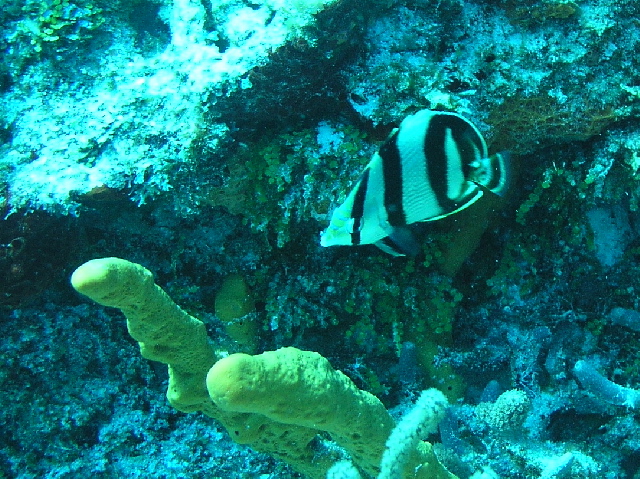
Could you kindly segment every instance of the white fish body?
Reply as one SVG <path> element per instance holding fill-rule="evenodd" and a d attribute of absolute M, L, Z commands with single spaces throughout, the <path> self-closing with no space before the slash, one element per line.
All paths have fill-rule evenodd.
<path fill-rule="evenodd" d="M 489 157 L 485 140 L 474 125 L 456 113 L 422 110 L 405 118 L 367 165 L 357 183 L 343 204 L 334 210 L 329 226 L 321 235 L 321 246 L 372 244 L 393 255 L 415 254 L 418 247 L 406 227 L 414 223 L 437 220 L 456 213 L 474 203 L 487 191 L 501 195 L 506 190 L 508 182 L 508 154 L 500 153 Z"/>

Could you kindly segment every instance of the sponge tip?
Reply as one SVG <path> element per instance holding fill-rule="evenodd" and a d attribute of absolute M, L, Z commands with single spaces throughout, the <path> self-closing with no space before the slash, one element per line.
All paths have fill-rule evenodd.
<path fill-rule="evenodd" d="M 108 282 L 109 273 L 112 265 L 112 260 L 118 258 L 101 258 L 88 261 L 75 270 L 71 277 L 71 283 L 74 289 L 80 293 L 93 298 L 97 291 L 101 291 Z"/>
<path fill-rule="evenodd" d="M 144 267 L 116 257 L 109 257 L 91 260 L 83 264 L 75 270 L 71 277 L 71 284 L 76 291 L 105 306 L 119 307 L 121 308 L 127 304 L 127 299 L 140 293 L 141 289 L 149 284 L 153 284 L 153 275 Z"/>

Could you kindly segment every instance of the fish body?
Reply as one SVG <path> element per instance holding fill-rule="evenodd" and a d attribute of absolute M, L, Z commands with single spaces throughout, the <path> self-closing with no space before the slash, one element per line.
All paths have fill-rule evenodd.
<path fill-rule="evenodd" d="M 505 152 L 489 156 L 485 140 L 477 128 L 465 118 L 455 113 L 426 110 L 422 110 L 405 118 L 374 155 L 344 203 L 334 210 L 329 226 L 321 235 L 321 246 L 374 244 L 384 251 L 397 256 L 417 253 L 420 248 L 408 227 L 414 223 L 434 221 L 454 214 L 470 206 L 487 192 L 502 195 L 507 189 L 509 177 L 509 155 Z"/>

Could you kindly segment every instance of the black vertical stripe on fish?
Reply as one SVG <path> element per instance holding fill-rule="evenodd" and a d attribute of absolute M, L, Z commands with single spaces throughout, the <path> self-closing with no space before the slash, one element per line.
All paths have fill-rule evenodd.
<path fill-rule="evenodd" d="M 393 226 L 397 226 L 406 224 L 406 217 L 404 211 L 403 205 L 401 156 L 397 145 L 398 135 L 398 131 L 382 145 L 379 154 L 382 160 L 384 187 L 384 204 L 388 217 L 389 224 Z"/>
<path fill-rule="evenodd" d="M 352 237 L 352 244 L 360 244 L 360 230 L 362 226 L 362 219 L 364 215 L 364 203 L 366 198 L 370 169 L 366 168 L 358 184 L 351 212 L 351 218 L 354 218 Z"/>
<path fill-rule="evenodd" d="M 463 171 L 465 178 L 469 178 L 471 171 L 471 164 L 476 160 L 482 160 L 484 147 L 482 143 L 475 142 L 476 133 L 469 127 L 463 135 L 462 139 L 458 141 L 462 162 Z"/>
<path fill-rule="evenodd" d="M 510 176 L 507 166 L 509 159 L 509 152 L 501 152 L 493 155 L 489 158 L 489 178 L 485 186 L 490 190 L 496 194 L 501 195 L 505 193 L 509 186 Z"/>
<path fill-rule="evenodd" d="M 469 165 L 474 161 L 481 159 L 487 155 L 486 148 L 484 141 L 479 137 L 477 132 L 468 124 L 464 123 L 465 124 L 460 124 L 460 128 L 452 132 L 456 143 L 459 147 L 460 154 L 462 159 L 463 169 Z M 468 170 L 464 169 L 466 175 Z"/>
<path fill-rule="evenodd" d="M 368 184 L 370 169 L 366 168 L 362 175 L 362 177 L 359 182 L 355 196 L 353 206 L 352 205 L 351 217 L 357 219 L 361 219 L 364 214 L 364 204 L 366 196 Z"/>
<path fill-rule="evenodd" d="M 455 125 L 452 125 L 452 135 L 460 153 L 461 163 L 465 177 L 468 177 L 469 165 L 473 162 L 481 159 L 487 155 L 486 146 L 483 139 L 479 136 L 478 132 L 465 121 L 459 117 L 455 117 Z"/>
<path fill-rule="evenodd" d="M 423 149 L 426 165 L 427 178 L 425 178 L 425 182 L 430 185 L 435 195 L 438 205 L 445 210 L 449 209 L 451 204 L 447 194 L 448 180 L 448 157 L 446 151 L 446 130 L 451 127 L 451 117 L 447 115 L 434 115 L 431 119 L 424 138 Z"/>

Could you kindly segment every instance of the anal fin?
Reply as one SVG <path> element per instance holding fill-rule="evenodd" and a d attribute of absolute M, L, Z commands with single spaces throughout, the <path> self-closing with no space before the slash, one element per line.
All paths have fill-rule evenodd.
<path fill-rule="evenodd" d="M 394 227 L 390 235 L 376 242 L 375 245 L 383 251 L 394 256 L 415 256 L 422 250 L 415 236 L 409 228 L 405 226 L 400 226 L 398 227 Z"/>

